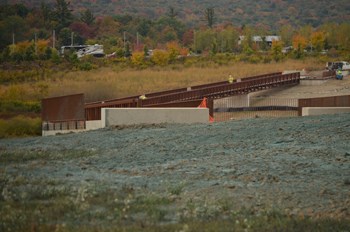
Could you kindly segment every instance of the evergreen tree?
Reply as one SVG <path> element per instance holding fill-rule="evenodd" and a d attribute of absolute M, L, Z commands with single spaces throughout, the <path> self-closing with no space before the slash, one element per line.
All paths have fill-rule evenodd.
<path fill-rule="evenodd" d="M 173 19 L 177 16 L 178 13 L 175 11 L 174 7 L 169 7 L 169 9 L 168 16 Z"/>
<path fill-rule="evenodd" d="M 205 11 L 205 19 L 206 17 L 208 27 L 212 28 L 214 24 L 214 9 L 212 6 L 211 8 L 207 8 Z"/>
<path fill-rule="evenodd" d="M 85 10 L 85 11 L 81 13 L 81 15 L 80 20 L 88 25 L 90 25 L 94 23 L 95 19 L 95 18 L 92 12 L 88 9 Z"/>
<path fill-rule="evenodd" d="M 72 21 L 73 17 L 70 9 L 69 8 L 70 2 L 66 2 L 65 0 L 56 0 L 56 4 L 54 12 L 54 19 L 58 22 L 57 29 L 60 30 L 65 27 L 68 27 Z"/>

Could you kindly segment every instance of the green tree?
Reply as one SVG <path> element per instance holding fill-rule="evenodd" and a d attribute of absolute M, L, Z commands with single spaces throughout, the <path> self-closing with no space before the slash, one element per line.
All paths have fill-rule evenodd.
<path fill-rule="evenodd" d="M 288 46 L 292 45 L 292 40 L 294 32 L 294 30 L 292 26 L 288 24 L 287 25 L 283 25 L 280 30 L 280 35 L 283 42 L 286 46 Z"/>
<path fill-rule="evenodd" d="M 55 8 L 53 12 L 54 18 L 57 22 L 58 23 L 57 28 L 59 30 L 65 27 L 68 27 L 72 21 L 73 17 L 70 9 L 69 8 L 70 2 L 66 2 L 65 0 L 56 0 L 56 3 Z"/>
<path fill-rule="evenodd" d="M 241 43 L 242 48 L 244 53 L 250 55 L 254 52 L 253 49 L 253 29 L 247 26 L 245 26 L 243 32 L 243 41 Z"/>
<path fill-rule="evenodd" d="M 130 46 L 129 42 L 127 42 L 125 47 L 124 56 L 126 57 L 130 57 L 132 54 L 130 50 Z"/>
<path fill-rule="evenodd" d="M 215 17 L 214 12 L 215 14 L 214 9 L 213 7 L 210 7 L 206 9 L 205 12 L 205 16 L 207 23 L 208 27 L 211 28 L 213 27 L 215 18 L 213 17 Z"/>
<path fill-rule="evenodd" d="M 72 31 L 68 28 L 63 28 L 58 35 L 59 44 L 62 46 L 64 46 L 71 45 L 72 41 L 71 39 L 72 33 Z"/>
<path fill-rule="evenodd" d="M 271 54 L 273 58 L 276 62 L 280 61 L 283 57 L 282 49 L 283 45 L 282 41 L 272 41 L 271 52 Z"/>
<path fill-rule="evenodd" d="M 173 19 L 177 16 L 178 13 L 175 11 L 174 7 L 170 6 L 172 7 L 169 7 L 168 16 Z"/>
<path fill-rule="evenodd" d="M 223 30 L 216 35 L 218 36 L 217 41 L 219 42 L 218 46 L 218 50 L 222 52 L 230 52 L 234 51 L 237 47 L 238 35 L 237 31 L 234 28 L 230 27 Z"/>
<path fill-rule="evenodd" d="M 92 25 L 94 23 L 95 19 L 95 18 L 92 12 L 88 9 L 85 10 L 85 11 L 81 13 L 81 15 L 80 20 L 88 25 Z"/>
<path fill-rule="evenodd" d="M 2 49 L 12 43 L 13 38 L 13 36 L 15 40 L 14 42 L 22 41 L 25 39 L 26 33 L 29 29 L 27 24 L 25 20 L 19 16 L 17 15 L 13 15 L 15 16 L 10 16 L 6 18 L 2 21 L 0 21 L 0 49 Z"/>
<path fill-rule="evenodd" d="M 195 33 L 194 50 L 197 51 L 201 52 L 204 51 L 209 51 L 213 48 L 212 47 L 214 40 L 216 40 L 216 33 L 214 30 L 210 29 L 205 29 L 207 30 L 196 31 Z"/>

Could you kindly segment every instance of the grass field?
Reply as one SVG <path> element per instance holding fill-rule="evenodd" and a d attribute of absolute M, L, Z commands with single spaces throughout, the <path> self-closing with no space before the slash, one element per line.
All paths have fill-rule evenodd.
<path fill-rule="evenodd" d="M 196 85 L 225 80 L 231 75 L 236 78 L 251 76 L 261 74 L 287 70 L 316 69 L 322 69 L 324 65 L 315 59 L 308 59 L 303 61 L 291 60 L 279 63 L 260 64 L 238 63 L 223 66 L 214 64 L 210 64 L 197 67 L 186 67 L 182 65 L 175 65 L 161 68 L 155 67 L 141 70 L 131 69 L 120 69 L 113 67 L 106 67 L 90 71 L 79 71 L 54 74 L 53 79 L 47 82 L 49 86 L 49 95 L 54 96 L 78 93 L 85 93 L 86 101 L 94 101 L 148 93 L 156 91 Z"/>

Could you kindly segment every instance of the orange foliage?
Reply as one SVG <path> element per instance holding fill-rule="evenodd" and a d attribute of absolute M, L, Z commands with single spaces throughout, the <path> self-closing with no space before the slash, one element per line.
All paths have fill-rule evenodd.
<path fill-rule="evenodd" d="M 37 50 L 38 54 L 44 54 L 47 47 L 48 47 L 49 41 L 47 40 L 38 40 L 37 43 Z"/>
<path fill-rule="evenodd" d="M 306 48 L 307 44 L 307 41 L 305 37 L 301 35 L 295 35 L 293 38 L 293 48 L 297 50 L 302 49 L 302 50 Z"/>

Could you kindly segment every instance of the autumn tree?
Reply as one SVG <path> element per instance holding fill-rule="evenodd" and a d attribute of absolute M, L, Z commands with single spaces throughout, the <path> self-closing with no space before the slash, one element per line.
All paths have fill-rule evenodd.
<path fill-rule="evenodd" d="M 162 66 L 169 64 L 169 53 L 167 51 L 163 50 L 162 50 L 157 49 L 153 51 L 153 56 L 152 54 L 151 60 L 154 64 Z"/>
<path fill-rule="evenodd" d="M 133 52 L 132 56 L 131 57 L 131 63 L 136 66 L 139 67 L 141 67 L 146 63 L 144 62 L 145 56 L 144 52 Z"/>
<path fill-rule="evenodd" d="M 307 41 L 305 37 L 299 34 L 298 34 L 293 37 L 293 46 L 296 56 L 296 58 L 301 58 L 307 45 Z"/>
<path fill-rule="evenodd" d="M 311 43 L 314 49 L 319 52 L 324 49 L 325 43 L 325 33 L 321 31 L 315 31 L 317 32 L 313 32 L 311 36 Z"/>
<path fill-rule="evenodd" d="M 172 42 L 168 42 L 166 45 L 167 50 L 169 55 L 169 61 L 172 62 L 180 55 L 181 48 L 179 44 L 175 41 L 170 41 Z"/>

